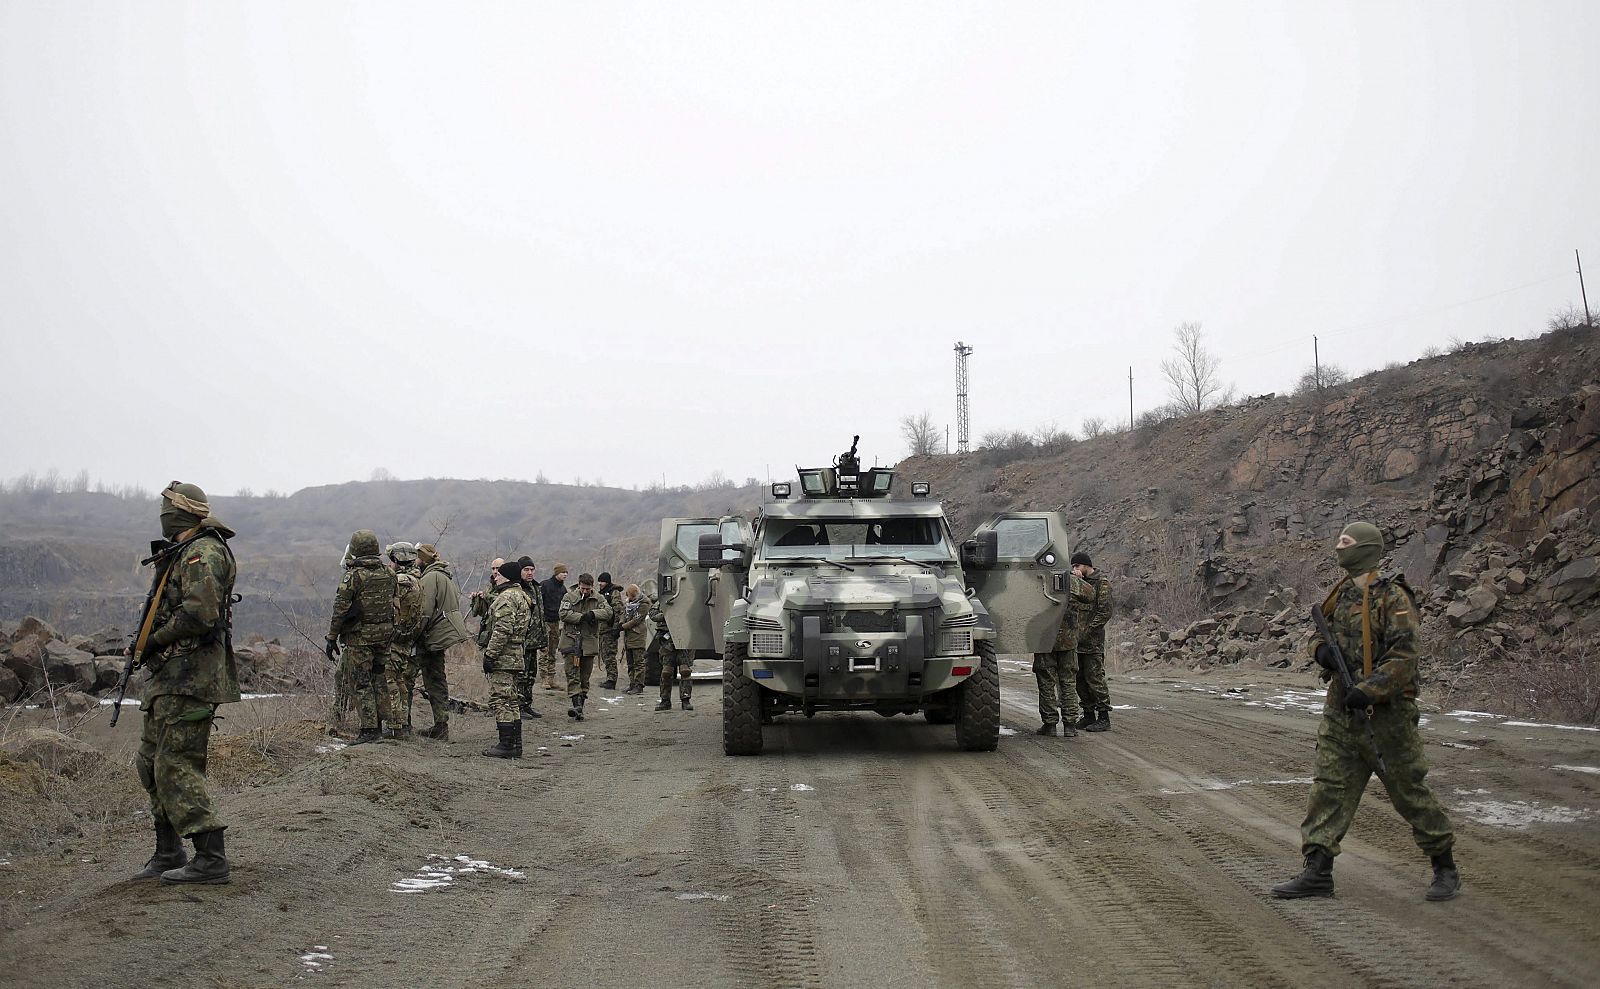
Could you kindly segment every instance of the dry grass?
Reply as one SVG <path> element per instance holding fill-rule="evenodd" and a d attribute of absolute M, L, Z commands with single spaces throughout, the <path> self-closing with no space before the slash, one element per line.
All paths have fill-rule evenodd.
<path fill-rule="evenodd" d="M 1505 714 L 1587 725 L 1600 724 L 1600 657 L 1593 644 L 1571 634 L 1551 639 L 1537 639 L 1529 643 L 1510 643 L 1499 648 L 1483 647 L 1436 672 L 1448 703 L 1472 703 Z"/>

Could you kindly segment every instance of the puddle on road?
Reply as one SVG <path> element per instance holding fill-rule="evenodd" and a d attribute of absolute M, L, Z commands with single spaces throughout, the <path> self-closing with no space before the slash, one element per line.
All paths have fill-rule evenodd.
<path fill-rule="evenodd" d="M 518 880 L 525 878 L 525 873 L 516 869 L 492 865 L 486 861 L 474 859 L 464 854 L 451 857 L 430 853 L 428 859 L 414 875 L 397 880 L 391 886 L 392 891 L 398 893 L 419 893 L 445 888 L 453 884 L 460 877 L 482 874 L 495 875 Z"/>

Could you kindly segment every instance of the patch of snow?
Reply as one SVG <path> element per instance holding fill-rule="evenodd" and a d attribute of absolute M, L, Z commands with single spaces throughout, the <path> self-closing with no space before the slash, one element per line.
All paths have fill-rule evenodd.
<path fill-rule="evenodd" d="M 1600 775 L 1600 767 L 1569 765 L 1555 765 L 1553 769 L 1596 775 Z M 0 864 L 6 864 L 1 861 Z"/>
<path fill-rule="evenodd" d="M 794 792 L 815 792 L 815 787 L 802 783 L 795 783 L 790 786 L 789 789 Z"/>
<path fill-rule="evenodd" d="M 1463 803 L 1459 807 L 1460 812 L 1471 820 L 1484 825 L 1524 830 L 1533 824 L 1569 824 L 1586 820 L 1593 815 L 1589 810 L 1521 801 L 1480 800 Z"/>
<path fill-rule="evenodd" d="M 1591 732 L 1600 732 L 1600 728 L 1595 727 L 1515 721 L 1502 722 L 1502 726 L 1511 727 L 1536 728 L 1549 728 L 1563 730 Z"/>
<path fill-rule="evenodd" d="M 705 901 L 726 902 L 731 899 L 731 894 L 721 894 L 699 891 L 680 893 L 675 895 L 676 900 L 688 902 L 695 901 Z"/>
<path fill-rule="evenodd" d="M 1112 704 L 1112 710 L 1130 710 L 1137 709 L 1133 704 Z"/>
<path fill-rule="evenodd" d="M 1469 751 L 1477 751 L 1480 747 L 1464 743 L 1451 741 L 1446 741 L 1441 743 L 1443 746 L 1461 749 Z"/>
<path fill-rule="evenodd" d="M 565 735 L 561 735 L 560 738 L 565 741 L 574 741 L 583 740 L 586 736 L 583 734 L 569 734 Z"/>
<path fill-rule="evenodd" d="M 316 754 L 328 754 L 339 751 L 348 747 L 348 744 L 342 741 L 331 741 L 325 744 L 316 746 L 314 750 Z"/>
<path fill-rule="evenodd" d="M 399 893 L 418 893 L 448 887 L 460 876 L 481 873 L 493 874 L 515 879 L 525 878 L 525 873 L 519 870 L 493 865 L 486 861 L 474 859 L 466 855 L 457 855 L 452 858 L 436 854 L 431 854 L 415 875 L 398 880 L 391 885 L 391 891 Z"/>
<path fill-rule="evenodd" d="M 999 734 L 1003 736 L 1011 736 L 1017 734 L 1017 730 L 1003 725 L 999 729 Z"/>
<path fill-rule="evenodd" d="M 1455 788 L 1454 792 L 1458 795 L 1480 795 L 1487 794 L 1491 791 L 1482 788 L 1474 789 Z"/>
<path fill-rule="evenodd" d="M 1183 790 L 1163 789 L 1159 792 L 1164 794 L 1175 795 L 1183 793 L 1203 791 L 1222 791 L 1250 785 L 1277 786 L 1288 785 L 1310 785 L 1313 781 L 1310 777 L 1256 781 L 1248 779 L 1231 782 L 1212 780 L 1199 780 L 1195 787 Z"/>
<path fill-rule="evenodd" d="M 626 696 L 618 696 L 616 697 L 602 698 L 603 701 L 608 704 L 615 704 L 624 702 L 627 700 Z"/>
<path fill-rule="evenodd" d="M 1488 712 L 1484 712 L 1467 710 L 1457 710 L 1453 711 L 1445 712 L 1444 716 L 1462 719 L 1485 718 L 1493 718 L 1498 716 Z"/>

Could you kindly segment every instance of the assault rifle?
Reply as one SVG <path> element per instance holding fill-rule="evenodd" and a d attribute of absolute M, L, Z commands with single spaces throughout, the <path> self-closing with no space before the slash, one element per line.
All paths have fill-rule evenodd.
<path fill-rule="evenodd" d="M 155 540 L 150 543 L 151 555 L 141 561 L 141 565 L 162 564 L 152 578 L 151 586 L 144 603 L 139 629 L 131 639 L 124 668 L 120 678 L 110 725 L 115 726 L 120 715 L 120 709 L 132 674 L 148 644 L 160 598 L 170 574 L 172 559 L 193 539 L 180 543 L 164 540 Z"/>
<path fill-rule="evenodd" d="M 1343 688 L 1346 695 L 1357 686 L 1348 664 L 1328 624 L 1326 615 L 1321 605 L 1311 608 L 1311 618 L 1324 643 L 1332 653 Z M 1371 707 L 1363 709 L 1350 709 L 1351 716 L 1364 730 L 1368 741 L 1372 748 L 1379 777 L 1387 787 L 1388 771 L 1371 723 Z"/>

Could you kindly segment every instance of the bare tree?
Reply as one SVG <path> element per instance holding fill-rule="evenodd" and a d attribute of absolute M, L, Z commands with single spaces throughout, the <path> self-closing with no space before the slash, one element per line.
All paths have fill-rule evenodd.
<path fill-rule="evenodd" d="M 901 433 L 908 446 L 909 456 L 929 456 L 938 452 L 940 438 L 929 413 L 925 412 L 915 415 L 905 415 L 900 421 Z"/>
<path fill-rule="evenodd" d="M 1202 326 L 1197 322 L 1184 322 L 1174 329 L 1174 356 L 1162 362 L 1162 371 L 1169 384 L 1169 396 L 1181 415 L 1193 414 L 1217 406 L 1228 392 L 1220 380 L 1220 361 L 1204 346 Z"/>
<path fill-rule="evenodd" d="M 1106 433 L 1106 421 L 1103 417 L 1091 416 L 1084 419 L 1082 423 L 1082 433 L 1085 439 L 1094 439 Z"/>
<path fill-rule="evenodd" d="M 1307 394 L 1343 384 L 1349 380 L 1347 372 L 1339 366 L 1331 364 L 1319 364 L 1306 369 L 1299 378 L 1296 390 L 1298 394 Z"/>

